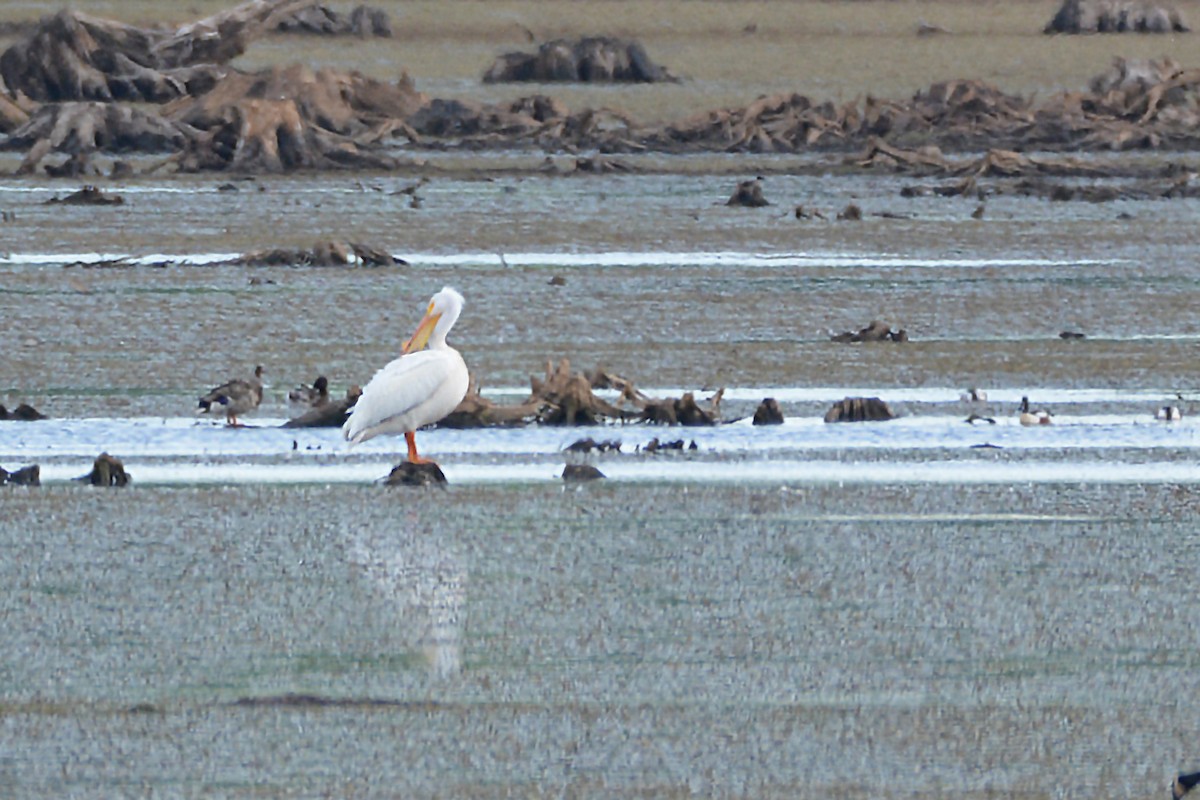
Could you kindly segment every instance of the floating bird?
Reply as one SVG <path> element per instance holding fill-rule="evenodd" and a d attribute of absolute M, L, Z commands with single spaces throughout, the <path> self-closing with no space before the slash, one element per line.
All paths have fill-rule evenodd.
<path fill-rule="evenodd" d="M 382 434 L 404 434 L 408 449 L 408 460 L 414 464 L 433 463 L 417 454 L 415 431 L 440 420 L 453 411 L 466 394 L 469 384 L 468 370 L 460 354 L 446 343 L 446 337 L 460 315 L 464 302 L 461 294 L 448 286 L 432 297 L 426 312 L 413 335 L 403 346 L 402 355 L 379 370 L 363 390 L 343 428 L 345 438 L 354 445 Z"/>
<path fill-rule="evenodd" d="M 1049 411 L 1042 409 L 1031 410 L 1027 396 L 1023 396 L 1020 407 L 1019 421 L 1021 425 L 1029 426 L 1038 425 L 1047 425 L 1052 424 L 1051 415 Z"/>
<path fill-rule="evenodd" d="M 260 364 L 255 369 L 253 376 L 249 378 L 236 378 L 214 388 L 199 399 L 198 413 L 206 413 L 212 411 L 215 406 L 225 411 L 229 426 L 240 427 L 237 416 L 254 410 L 261 404 L 263 393 L 262 377 L 264 370 Z"/>
<path fill-rule="evenodd" d="M 970 403 L 983 402 L 987 402 L 987 393 L 975 387 L 970 387 L 960 395 L 960 401 Z"/>
<path fill-rule="evenodd" d="M 1155 419 L 1163 421 L 1178 421 L 1182 420 L 1183 416 L 1181 409 L 1177 406 L 1173 405 L 1167 405 L 1158 409 L 1155 414 Z"/>
<path fill-rule="evenodd" d="M 288 395 L 288 401 L 294 413 L 303 413 L 309 409 L 318 407 L 329 401 L 327 377 L 321 375 L 310 385 L 303 384 L 291 390 Z"/>
<path fill-rule="evenodd" d="M 1179 800 L 1196 786 L 1200 781 L 1200 772 L 1188 774 L 1180 774 L 1171 785 L 1172 796 L 1172 800 Z"/>

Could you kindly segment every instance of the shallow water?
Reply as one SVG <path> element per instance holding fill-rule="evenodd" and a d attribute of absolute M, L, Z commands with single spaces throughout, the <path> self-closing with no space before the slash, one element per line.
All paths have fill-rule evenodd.
<path fill-rule="evenodd" d="M 1056 796 L 1068 789 L 1153 797 L 1172 765 L 1192 756 L 1192 709 L 1178 700 L 1196 690 L 1195 593 L 1185 591 L 1200 544 L 1194 529 L 1195 489 L 1150 485 L 846 486 L 611 485 L 569 491 L 552 485 L 463 485 L 433 493 L 387 492 L 368 486 L 135 488 L 117 494 L 62 487 L 6 493 L 0 532 L 0 605 L 6 621 L 0 723 L 6 747 L 0 769 L 11 796 L 154 794 L 245 796 L 536 796 L 905 797 L 921 794 Z"/>
<path fill-rule="evenodd" d="M 0 423 L 0 467 L 42 464 L 45 487 L 0 490 L 0 742 L 0 783 L 20 797 L 150 794 L 197 796 L 700 796 L 1151 795 L 1194 756 L 1194 646 L 1197 489 L 1194 354 L 1200 284 L 1194 201 L 1084 205 L 1000 197 L 973 221 L 974 201 L 899 198 L 900 178 L 768 175 L 769 209 L 726 209 L 732 178 L 696 175 L 553 178 L 501 175 L 490 180 L 436 176 L 419 211 L 388 195 L 411 175 L 264 180 L 231 194 L 203 181 L 149 180 L 111 187 L 129 197 L 118 209 L 41 206 L 62 184 L 0 185 L 0 207 L 13 212 L 0 253 L 0 403 L 32 402 L 52 420 Z M 516 401 L 547 360 L 608 367 L 655 396 L 725 388 L 724 418 L 745 418 L 763 396 L 776 396 L 789 420 L 781 427 L 538 429 L 422 432 L 422 450 L 439 458 L 452 485 L 442 492 L 389 491 L 373 484 L 398 460 L 395 440 L 346 449 L 335 431 L 282 430 L 287 389 L 325 373 L 338 394 L 395 355 L 431 293 L 446 282 L 463 290 L 469 305 L 452 338 L 490 396 Z M 203 265 L 215 255 L 324 239 L 349 238 L 387 246 L 411 265 L 386 269 L 243 268 Z M 201 391 L 260 362 L 267 368 L 267 400 L 242 431 L 190 416 Z M 562 487 L 563 447 L 580 436 L 620 439 L 623 451 L 591 458 L 610 480 L 580 488 Z M 824 425 L 824 410 L 846 395 L 879 395 L 902 415 L 890 423 Z M 125 460 L 135 486 L 103 493 L 71 483 L 103 449 Z M 828 336 L 877 318 L 910 332 L 908 344 L 836 345 Z M 861 223 L 795 220 L 796 202 L 834 213 L 853 199 L 868 213 Z M 1023 429 L 1014 416 L 1021 395 L 1055 412 L 1054 426 Z M 645 454 L 650 438 L 695 440 L 695 452 Z M 1171 401 L 1185 408 L 1182 423 L 1155 423 L 1153 410 Z M 958 399 L 968 385 L 987 390 L 985 405 Z M 996 425 L 966 425 L 970 412 L 995 417 Z"/>

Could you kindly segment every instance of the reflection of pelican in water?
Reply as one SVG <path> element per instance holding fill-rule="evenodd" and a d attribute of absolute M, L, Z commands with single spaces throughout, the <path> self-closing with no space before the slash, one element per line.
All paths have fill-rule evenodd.
<path fill-rule="evenodd" d="M 349 554 L 351 562 L 358 566 L 380 595 L 395 603 L 398 621 L 405 634 L 404 639 L 419 648 L 435 677 L 451 677 L 461 672 L 461 624 L 466 591 L 466 571 L 459 557 L 448 549 L 443 538 L 411 516 L 392 530 L 355 530 L 351 535 Z"/>

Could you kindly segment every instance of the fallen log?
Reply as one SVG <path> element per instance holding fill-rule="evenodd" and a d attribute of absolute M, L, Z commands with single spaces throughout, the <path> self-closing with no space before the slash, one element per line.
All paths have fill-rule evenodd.
<path fill-rule="evenodd" d="M 101 206 L 123 205 L 125 201 L 123 196 L 110 194 L 92 185 L 86 185 L 79 190 L 61 198 L 55 196 L 45 201 L 43 205 L 78 205 Z"/>
<path fill-rule="evenodd" d="M 326 267 L 356 265 L 369 267 L 407 265 L 406 261 L 397 258 L 386 250 L 373 245 L 337 240 L 326 240 L 317 243 L 310 248 L 275 248 L 249 252 L 229 260 L 216 263 L 223 266 L 250 266 L 254 267 L 277 266 L 303 266 Z"/>
<path fill-rule="evenodd" d="M 286 428 L 343 427 L 353 407 L 362 393 L 362 388 L 356 385 L 349 388 L 344 398 L 327 401 L 311 408 L 300 415 L 285 422 L 281 427 Z"/>

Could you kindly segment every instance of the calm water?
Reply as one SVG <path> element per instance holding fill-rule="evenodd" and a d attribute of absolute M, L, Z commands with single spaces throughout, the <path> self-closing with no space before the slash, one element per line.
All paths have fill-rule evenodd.
<path fill-rule="evenodd" d="M 970 797 L 1159 796 L 1175 770 L 1193 766 L 1196 675 L 1197 437 L 1192 415 L 1200 265 L 1193 201 L 1084 205 L 999 197 L 974 221 L 975 201 L 899 198 L 905 179 L 769 175 L 767 210 L 726 209 L 731 177 L 654 175 L 567 179 L 501 175 L 483 179 L 434 178 L 421 210 L 390 194 L 412 176 L 264 180 L 222 193 L 212 183 L 165 180 L 110 187 L 128 197 L 124 207 L 81 210 L 40 204 L 73 186 L 27 182 L 0 185 L 0 208 L 16 213 L 0 246 L 0 403 L 32 402 L 53 420 L 0 424 L 0 467 L 42 463 L 46 487 L 0 491 L 0 785 L 16 796 L 471 796 Z M 452 481 L 447 491 L 398 492 L 376 486 L 400 448 L 386 439 L 347 452 L 334 431 L 281 431 L 287 389 L 325 373 L 338 393 L 394 356 L 432 293 L 446 282 L 463 290 L 469 306 L 452 337 L 488 393 L 514 401 L 549 359 L 610 368 L 655 395 L 726 388 L 725 418 L 745 417 L 763 395 L 779 398 L 789 422 L 769 430 L 740 422 L 712 429 L 433 431 L 421 435 Z M 327 238 L 373 242 L 409 259 L 409 267 L 316 269 L 207 267 L 213 256 Z M 203 389 L 264 364 L 269 395 L 247 430 L 230 430 L 189 416 Z M 593 459 L 611 480 L 577 489 L 561 486 L 562 448 L 582 435 L 622 440 L 622 453 Z M 828 426 L 819 421 L 831 402 L 857 393 L 882 396 L 903 416 L 889 423 Z M 70 483 L 102 449 L 124 459 L 136 482 L 130 491 L 98 492 Z M 906 345 L 836 346 L 827 337 L 878 318 L 910 332 Z M 861 223 L 795 220 L 796 203 L 834 213 L 853 199 L 868 213 Z M 1054 410 L 1056 425 L 1029 430 L 1015 423 L 1021 395 Z M 695 452 L 650 455 L 636 451 L 653 437 L 696 440 Z M 1155 423 L 1153 410 L 1170 401 L 1185 408 L 1182 423 Z M 989 392 L 979 407 L 958 400 L 968 385 Z M 966 425 L 971 412 L 994 416 L 997 425 Z"/>

